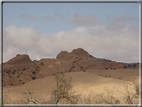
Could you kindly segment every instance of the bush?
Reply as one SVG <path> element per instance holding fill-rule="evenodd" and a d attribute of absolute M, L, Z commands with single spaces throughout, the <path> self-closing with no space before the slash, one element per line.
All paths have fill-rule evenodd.
<path fill-rule="evenodd" d="M 36 72 L 35 71 L 31 72 L 35 75 Z"/>
<path fill-rule="evenodd" d="M 23 68 L 23 71 L 27 69 L 25 68 Z"/>
<path fill-rule="evenodd" d="M 73 91 L 72 93 L 72 87 L 73 87 L 72 83 L 72 79 L 71 77 L 67 78 L 65 77 L 64 73 L 62 74 L 55 74 L 56 89 L 53 90 L 51 94 L 50 101 L 51 99 L 50 103 L 57 104 L 60 102 L 60 104 L 62 100 L 63 102 L 63 100 L 71 104 L 76 104 L 78 101 L 79 95 L 75 95 Z"/>
<path fill-rule="evenodd" d="M 36 104 L 40 102 L 40 100 L 35 98 L 33 98 L 33 95 L 35 92 L 31 90 L 26 91 L 24 94 L 26 94 L 26 98 L 25 103 L 28 104 Z"/>
<path fill-rule="evenodd" d="M 97 94 L 96 96 L 94 93 L 90 93 L 87 95 L 83 95 L 85 96 L 81 98 L 80 101 L 81 104 L 101 104 L 102 102 L 101 95 Z"/>
<path fill-rule="evenodd" d="M 124 69 L 128 68 L 126 67 L 128 66 L 124 65 Z"/>
<path fill-rule="evenodd" d="M 124 98 L 122 99 L 125 99 L 125 103 L 128 104 L 133 104 L 134 100 L 134 99 L 136 100 L 138 99 L 136 99 L 135 98 L 138 98 L 135 96 L 139 96 L 139 90 L 140 92 L 139 85 L 135 83 L 133 83 L 135 91 L 135 93 L 131 93 L 129 89 L 130 89 L 129 85 L 128 84 L 124 85 L 124 88 L 126 93 L 123 93 L 117 90 L 119 92 L 124 95 Z"/>
<path fill-rule="evenodd" d="M 35 78 L 36 77 L 32 77 L 33 81 Z"/>

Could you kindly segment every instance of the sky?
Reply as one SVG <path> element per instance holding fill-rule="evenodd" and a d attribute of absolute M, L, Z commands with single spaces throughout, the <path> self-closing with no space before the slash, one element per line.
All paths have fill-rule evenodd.
<path fill-rule="evenodd" d="M 131 63 L 134 62 L 139 62 L 139 3 L 3 3 L 3 61 L 5 62 L 16 56 L 18 54 L 28 54 L 31 60 L 39 60 L 43 58 L 56 58 L 57 54 L 58 54 L 62 51 L 66 51 L 71 52 L 73 49 L 82 48 L 95 57 L 109 59 L 114 61 Z"/>

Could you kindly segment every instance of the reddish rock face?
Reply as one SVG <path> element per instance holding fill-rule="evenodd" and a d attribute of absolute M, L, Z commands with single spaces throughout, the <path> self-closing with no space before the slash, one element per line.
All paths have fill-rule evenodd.
<path fill-rule="evenodd" d="M 56 59 L 61 59 L 65 57 L 65 56 L 69 54 L 67 51 L 62 51 L 57 55 Z"/>
<path fill-rule="evenodd" d="M 11 59 L 7 62 L 5 64 L 11 65 L 15 67 L 20 70 L 23 70 L 25 67 L 26 69 L 34 65 L 33 60 L 32 62 L 28 55 L 24 54 L 23 55 L 17 54 L 19 55 L 15 55 L 17 56 Z"/>
<path fill-rule="evenodd" d="M 124 69 L 124 64 L 126 70 L 127 66 L 129 67 L 133 67 L 134 64 L 132 64 L 128 66 L 128 64 L 120 63 L 114 61 L 97 58 L 96 58 L 88 53 L 88 52 L 81 48 L 77 48 L 79 49 L 74 49 L 72 52 L 62 51 L 57 55 L 56 59 L 52 59 L 46 58 L 42 59 L 36 63 L 32 62 L 28 55 L 23 54 L 23 55 L 18 54 L 17 56 L 11 59 L 7 62 L 3 64 L 3 86 L 14 85 L 21 85 L 32 80 L 46 77 L 47 76 L 51 76 L 56 74 L 54 73 L 72 72 L 76 72 L 80 71 L 83 72 L 87 72 L 84 70 L 91 70 L 102 69 L 106 70 L 111 69 Z M 136 68 L 139 65 L 135 65 Z"/>
<path fill-rule="evenodd" d="M 75 49 L 69 54 L 74 54 L 81 57 L 89 57 L 89 53 L 83 49 L 81 48 L 77 48 L 79 49 Z"/>
<path fill-rule="evenodd" d="M 23 84 L 23 83 L 28 81 L 31 80 L 29 77 L 30 76 L 30 72 L 26 71 L 31 67 L 34 66 L 33 60 L 32 62 L 28 55 L 24 54 L 23 55 L 17 54 L 19 55 L 15 55 L 17 56 L 11 59 L 5 63 L 3 65 L 3 86 L 12 85 L 18 85 Z M 25 74 L 29 75 L 26 77 L 24 77 Z"/>
<path fill-rule="evenodd" d="M 17 54 L 19 55 L 15 55 L 17 56 L 11 59 L 7 62 L 6 63 L 11 65 L 16 64 L 32 64 L 32 62 L 29 57 L 28 55 L 24 54 L 23 55 Z"/>
<path fill-rule="evenodd" d="M 96 58 L 91 56 L 91 54 L 90 56 L 88 52 L 81 48 L 77 48 L 79 49 L 74 49 L 73 51 L 69 53 L 66 51 L 62 51 L 57 55 L 56 59 L 60 59 L 68 61 L 70 60 L 74 61 L 72 60 L 76 61 L 74 60 L 80 60 L 78 59 L 82 60 L 80 59 L 87 59 L 91 57 L 94 58 Z"/>

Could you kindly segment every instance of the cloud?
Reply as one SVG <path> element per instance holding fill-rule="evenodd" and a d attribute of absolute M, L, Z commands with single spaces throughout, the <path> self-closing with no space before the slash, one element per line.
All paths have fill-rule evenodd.
<path fill-rule="evenodd" d="M 67 14 L 65 15 L 63 15 L 59 13 L 55 13 L 54 16 L 64 20 L 67 20 L 68 16 Z"/>
<path fill-rule="evenodd" d="M 19 17 L 19 19 L 30 20 L 36 20 L 36 17 L 34 15 L 28 14 L 21 14 Z"/>
<path fill-rule="evenodd" d="M 48 15 L 41 17 L 45 20 L 51 21 L 55 21 L 55 18 L 52 17 Z"/>
<path fill-rule="evenodd" d="M 78 13 L 76 14 L 74 14 L 73 19 L 71 22 L 74 24 L 81 26 L 86 25 L 84 26 L 89 25 L 95 25 L 96 23 L 96 16 L 94 15 L 82 15 Z"/>
<path fill-rule="evenodd" d="M 42 17 L 42 19 L 50 21 L 57 21 L 59 19 L 65 20 L 64 21 L 68 19 L 68 15 L 66 15 L 68 14 L 64 15 L 60 13 L 55 13 L 52 15 L 47 15 Z"/>
<path fill-rule="evenodd" d="M 116 31 L 112 28 L 114 27 L 108 29 L 109 24 L 107 25 L 97 25 L 89 27 L 81 26 L 78 27 L 74 29 L 65 31 L 60 31 L 56 33 L 50 34 L 52 33 L 41 33 L 37 30 L 29 27 L 25 28 L 20 28 L 16 26 L 12 26 L 4 27 L 3 43 L 3 51 L 4 61 L 8 61 L 10 59 L 14 57 L 18 54 L 28 54 L 32 60 L 38 60 L 42 58 L 55 58 L 59 52 L 65 50 L 69 52 L 70 52 L 74 49 L 81 47 L 87 51 L 92 55 L 96 57 L 107 58 L 115 61 L 130 62 L 136 62 L 140 61 L 138 56 L 128 57 L 120 57 L 122 56 L 126 56 L 139 55 L 139 40 L 138 27 L 130 26 L 131 25 L 126 25 L 122 27 L 119 26 Z M 120 58 L 115 58 L 118 57 Z"/>
<path fill-rule="evenodd" d="M 126 25 L 131 25 L 135 26 L 136 25 L 137 26 L 139 22 L 139 19 L 135 17 L 130 17 L 126 15 L 128 14 L 124 14 L 124 15 L 113 20 L 112 18 L 107 15 L 106 18 L 108 20 L 109 24 L 107 25 L 107 29 L 111 29 L 112 31 L 112 29 L 116 31 L 117 31 L 117 29 Z"/>

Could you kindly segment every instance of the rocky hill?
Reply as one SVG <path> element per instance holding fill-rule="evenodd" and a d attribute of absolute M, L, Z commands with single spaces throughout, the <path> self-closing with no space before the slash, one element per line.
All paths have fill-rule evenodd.
<path fill-rule="evenodd" d="M 102 70 L 115 69 L 125 69 L 138 68 L 139 64 L 137 63 L 130 64 L 117 62 L 109 60 L 97 58 L 89 54 L 88 52 L 81 48 L 77 48 L 79 49 L 74 49 L 72 52 L 62 51 L 57 55 L 56 59 L 53 59 L 45 58 L 38 61 L 31 61 L 31 60 L 28 55 L 18 55 L 7 62 L 3 64 L 3 86 L 16 85 L 20 85 L 25 84 L 25 83 L 35 79 L 42 78 L 49 76 L 55 75 L 55 73 L 72 72 L 86 72 L 86 70 L 94 70 L 99 69 L 97 70 L 104 69 Z"/>

